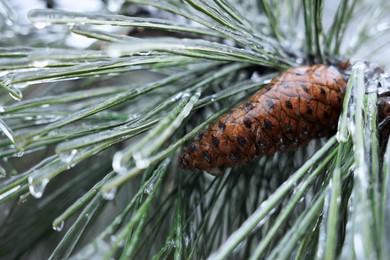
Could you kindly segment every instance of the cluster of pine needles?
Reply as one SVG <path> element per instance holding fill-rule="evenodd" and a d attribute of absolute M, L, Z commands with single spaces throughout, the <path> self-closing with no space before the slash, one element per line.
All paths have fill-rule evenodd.
<path fill-rule="evenodd" d="M 207 259 L 289 259 L 332 259 L 339 257 L 346 259 L 389 258 L 389 202 L 390 147 L 380 154 L 375 91 L 365 92 L 368 80 L 366 68 L 360 63 L 352 67 L 337 135 L 324 140 L 317 140 L 293 152 L 277 154 L 247 165 L 226 170 L 222 177 L 186 172 L 179 169 L 177 159 L 183 147 L 211 122 L 266 84 L 281 71 L 304 64 L 329 64 L 335 60 L 350 59 L 352 65 L 356 59 L 385 62 L 382 54 L 390 43 L 389 1 L 341 1 L 333 6 L 327 1 L 313 0 L 212 0 L 125 0 L 115 11 L 103 10 L 98 13 L 73 12 L 52 9 L 30 10 L 31 26 L 21 27 L 5 0 L 1 2 L 2 35 L 0 53 L 0 207 L 0 255 L 4 257 L 26 257 L 40 254 L 51 259 L 137 259 Z M 87 48 L 70 47 L 69 41 L 82 38 L 95 41 Z"/>

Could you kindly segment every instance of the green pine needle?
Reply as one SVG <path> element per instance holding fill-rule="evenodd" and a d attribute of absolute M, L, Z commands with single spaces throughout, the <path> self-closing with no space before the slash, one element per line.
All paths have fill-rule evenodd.
<path fill-rule="evenodd" d="M 47 9 L 29 11 L 31 26 L 22 32 L 5 22 L 0 29 L 4 35 L 0 52 L 0 176 L 0 202 L 4 215 L 0 223 L 0 254 L 7 258 L 28 258 L 43 247 L 44 258 L 57 259 L 144 259 L 248 259 L 322 259 L 389 258 L 388 236 L 385 231 L 388 226 L 390 143 L 380 139 L 378 133 L 383 130 L 378 124 L 378 80 L 384 88 L 389 79 L 372 64 L 382 56 L 390 40 L 388 17 L 390 5 L 383 0 L 368 4 L 363 1 L 343 1 L 332 10 L 328 1 L 285 1 L 126 0 L 117 13 L 110 12 L 87 13 Z M 206 174 L 185 172 L 178 167 L 178 159 L 183 147 L 220 116 L 268 83 L 283 70 L 305 64 L 321 63 L 336 66 L 347 58 L 352 66 L 343 71 L 348 81 L 337 133 L 326 140 L 317 140 L 295 151 L 267 156 L 246 165 L 226 170 L 219 178 Z M 70 34 L 95 41 L 89 47 L 78 49 L 69 45 Z M 8 4 L 0 18 L 19 24 Z M 369 63 L 355 62 L 355 58 L 366 59 Z"/>

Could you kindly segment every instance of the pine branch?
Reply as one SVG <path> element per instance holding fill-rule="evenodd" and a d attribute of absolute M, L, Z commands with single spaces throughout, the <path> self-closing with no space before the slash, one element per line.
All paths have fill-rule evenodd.
<path fill-rule="evenodd" d="M 0 230 L 0 253 L 7 258 L 26 257 L 42 243 L 47 249 L 47 257 L 84 259 L 89 258 L 173 258 L 178 259 L 271 258 L 286 259 L 294 255 L 298 258 L 389 258 L 386 235 L 390 154 L 390 144 L 382 136 L 383 129 L 378 123 L 378 92 L 390 93 L 388 76 L 371 62 L 389 41 L 389 27 L 385 20 L 390 7 L 384 0 L 368 5 L 359 1 L 343 1 L 334 13 L 330 13 L 327 1 L 220 1 L 189 0 L 183 1 L 127 0 L 116 13 L 90 13 L 45 9 L 30 11 L 29 18 L 34 27 L 28 28 L 28 35 L 7 23 L 1 29 L 4 35 L 15 35 L 1 40 L 4 47 L 0 48 L 0 175 L 4 178 L 0 185 L 0 202 L 5 211 Z M 257 90 L 265 86 L 281 71 L 298 65 L 318 63 L 336 66 L 346 58 L 351 59 L 352 66 L 341 69 L 348 82 L 336 135 L 326 140 L 316 140 L 294 152 L 277 153 L 272 157 L 265 156 L 255 162 L 225 170 L 220 178 L 205 174 L 183 172 L 178 166 L 178 156 L 183 146 L 195 138 L 206 126 Z M 95 42 L 90 47 L 80 50 L 68 45 L 69 34 L 77 34 Z M 11 7 L 4 4 L 8 17 L 0 17 L 16 23 Z M 354 57 L 369 59 L 368 63 L 354 63 Z"/>

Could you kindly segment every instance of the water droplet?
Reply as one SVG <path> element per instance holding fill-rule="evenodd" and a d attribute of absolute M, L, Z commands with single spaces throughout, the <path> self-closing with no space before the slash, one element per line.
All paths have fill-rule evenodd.
<path fill-rule="evenodd" d="M 65 152 L 60 153 L 59 156 L 62 162 L 66 163 L 70 163 L 74 157 L 78 152 L 78 150 L 76 149 L 72 149 L 72 150 Z"/>
<path fill-rule="evenodd" d="M 102 195 L 104 199 L 109 200 L 113 200 L 115 197 L 117 192 L 117 188 L 112 188 L 112 189 L 106 192 L 102 192 Z"/>
<path fill-rule="evenodd" d="M 58 231 L 56 232 L 61 232 L 64 226 L 64 221 L 62 221 L 59 223 L 53 224 L 53 230 Z"/>
<path fill-rule="evenodd" d="M 29 190 L 32 196 L 33 196 L 36 198 L 41 198 L 46 187 L 49 182 L 49 179 L 45 178 L 44 177 L 41 181 L 38 177 L 38 179 L 34 179 L 33 175 L 28 178 L 29 186 Z"/>

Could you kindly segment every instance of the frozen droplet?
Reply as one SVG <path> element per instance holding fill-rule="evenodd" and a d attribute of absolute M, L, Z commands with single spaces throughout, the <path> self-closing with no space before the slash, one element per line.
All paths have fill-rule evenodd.
<path fill-rule="evenodd" d="M 18 150 L 18 152 L 14 155 L 17 157 L 22 157 L 24 154 L 24 150 Z"/>
<path fill-rule="evenodd" d="M 24 203 L 28 201 L 28 198 L 32 195 L 28 192 L 26 193 L 25 193 L 19 196 L 19 200 L 18 203 L 20 204 Z"/>
<path fill-rule="evenodd" d="M 378 87 L 379 83 L 377 79 L 373 79 L 375 80 L 370 80 L 366 86 L 365 91 L 365 93 L 377 93 L 378 89 Z"/>
<path fill-rule="evenodd" d="M 34 22 L 33 24 L 35 28 L 40 29 L 44 29 L 46 27 L 51 25 L 51 23 L 49 22 Z"/>
<path fill-rule="evenodd" d="M 72 150 L 65 152 L 60 153 L 59 156 L 62 162 L 66 163 L 70 163 L 74 157 L 78 152 L 78 150 L 76 149 L 72 149 Z"/>
<path fill-rule="evenodd" d="M 75 163 L 71 163 L 73 164 L 70 164 L 66 167 L 68 170 L 72 168 L 77 164 Z"/>
<path fill-rule="evenodd" d="M 388 94 L 386 93 L 390 92 L 390 76 L 386 74 L 382 76 L 381 76 L 379 80 L 379 83 L 377 91 L 378 95 Z"/>
<path fill-rule="evenodd" d="M 349 132 L 347 127 L 343 126 L 343 123 L 342 125 L 341 121 L 343 117 L 340 117 L 340 119 L 338 125 L 338 129 L 336 134 L 336 138 L 339 143 L 344 143 L 348 141 L 350 133 Z"/>
<path fill-rule="evenodd" d="M 144 193 L 148 195 L 151 194 L 154 188 L 154 183 L 150 183 L 146 188 L 145 186 Z"/>
<path fill-rule="evenodd" d="M 128 170 L 127 168 L 122 165 L 123 152 L 119 151 L 114 154 L 112 164 L 113 170 L 120 175 L 121 175 L 125 174 Z"/>
<path fill-rule="evenodd" d="M 64 226 L 64 221 L 61 221 L 61 222 L 53 224 L 53 230 L 57 231 L 58 232 L 62 231 L 62 230 Z"/>
<path fill-rule="evenodd" d="M 153 52 L 151 51 L 146 51 L 142 52 L 137 52 L 138 55 L 143 56 L 147 56 L 151 54 Z"/>
<path fill-rule="evenodd" d="M 184 244 L 187 246 L 190 244 L 191 240 L 189 236 L 185 236 L 184 239 Z"/>
<path fill-rule="evenodd" d="M 45 178 L 41 179 L 34 179 L 33 175 L 28 178 L 29 186 L 29 190 L 32 196 L 33 196 L 36 198 L 41 198 L 46 187 L 49 182 L 49 179 Z"/>
<path fill-rule="evenodd" d="M 112 235 L 110 237 L 111 242 L 114 243 L 116 242 L 118 238 L 116 237 L 118 236 Z"/>
<path fill-rule="evenodd" d="M 79 49 L 82 49 L 90 47 L 95 41 L 96 43 L 96 39 L 92 38 L 88 38 L 84 36 L 76 34 L 72 32 L 65 38 L 65 44 L 68 46 Z M 82 24 L 82 22 L 81 22 L 77 25 Z"/>
<path fill-rule="evenodd" d="M 49 61 L 45 60 L 36 60 L 38 61 L 33 61 L 33 66 L 37 68 L 42 68 L 46 67 L 49 63 Z"/>
<path fill-rule="evenodd" d="M 115 197 L 117 192 L 117 188 L 112 188 L 111 190 L 102 192 L 102 195 L 104 199 L 109 200 L 113 200 Z"/>
<path fill-rule="evenodd" d="M 225 39 L 224 38 L 223 43 L 229 46 L 236 46 L 237 43 L 235 43 L 237 42 L 231 39 Z"/>
<path fill-rule="evenodd" d="M 143 169 L 147 168 L 150 164 L 150 159 L 148 158 L 144 158 L 140 153 L 136 153 L 133 155 L 134 161 L 135 159 L 135 164 L 138 169 Z"/>
<path fill-rule="evenodd" d="M 168 242 L 168 246 L 175 248 L 176 248 L 176 244 L 175 240 L 171 239 L 173 240 L 169 240 Z"/>
<path fill-rule="evenodd" d="M 108 10 L 115 13 L 119 11 L 124 3 L 125 3 L 125 0 L 108 0 L 106 5 Z"/>
<path fill-rule="evenodd" d="M 0 178 L 2 178 L 6 177 L 7 174 L 5 169 L 0 165 Z"/>
<path fill-rule="evenodd" d="M 150 194 L 154 191 L 157 181 L 158 183 L 158 178 L 155 178 L 151 180 L 149 184 L 145 187 L 144 192 L 144 193 L 149 195 Z"/>
<path fill-rule="evenodd" d="M 353 137 L 356 132 L 356 125 L 354 120 L 349 120 L 348 128 L 350 133 L 351 133 L 351 134 Z"/>
<path fill-rule="evenodd" d="M 171 102 L 175 102 L 179 100 L 180 100 L 181 96 L 182 98 L 183 93 L 181 92 L 180 92 L 176 94 L 170 99 Z"/>
<path fill-rule="evenodd" d="M 117 58 L 121 56 L 122 55 L 122 51 L 117 48 L 113 47 L 109 47 L 108 49 L 107 47 L 107 55 L 112 58 Z"/>
<path fill-rule="evenodd" d="M 179 98 L 184 99 L 189 98 L 193 95 L 187 92 L 183 92 L 185 93 L 181 93 L 181 97 Z M 197 92 L 194 94 L 197 95 L 201 93 Z"/>
<path fill-rule="evenodd" d="M 15 144 L 15 148 L 20 151 L 23 151 L 24 149 L 29 143 L 27 140 L 23 139 L 16 139 L 14 143 Z"/>

